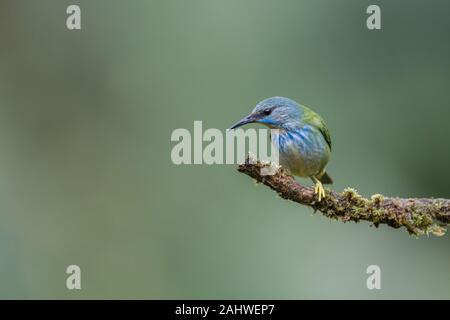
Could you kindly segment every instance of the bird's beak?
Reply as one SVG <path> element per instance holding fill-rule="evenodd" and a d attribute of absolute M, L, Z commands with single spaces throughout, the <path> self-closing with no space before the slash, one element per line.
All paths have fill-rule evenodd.
<path fill-rule="evenodd" d="M 256 122 L 256 118 L 252 115 L 254 114 L 251 114 L 240 120 L 230 127 L 229 130 L 231 130 L 244 125 L 250 123 Z"/>

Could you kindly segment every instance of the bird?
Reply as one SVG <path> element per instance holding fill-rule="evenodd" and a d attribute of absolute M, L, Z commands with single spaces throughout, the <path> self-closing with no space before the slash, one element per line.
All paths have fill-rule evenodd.
<path fill-rule="evenodd" d="M 234 129 L 250 123 L 259 123 L 271 129 L 279 129 L 271 131 L 271 139 L 274 146 L 278 148 L 279 156 L 279 164 L 292 175 L 304 178 L 310 178 L 315 184 L 314 191 L 318 198 L 319 202 L 326 197 L 325 189 L 322 184 L 332 184 L 333 181 L 324 168 L 330 160 L 332 146 L 330 133 L 324 121 L 321 116 L 307 107 L 298 103 L 291 99 L 284 97 L 272 97 L 263 100 L 256 105 L 250 114 L 232 125 L 229 129 Z"/>

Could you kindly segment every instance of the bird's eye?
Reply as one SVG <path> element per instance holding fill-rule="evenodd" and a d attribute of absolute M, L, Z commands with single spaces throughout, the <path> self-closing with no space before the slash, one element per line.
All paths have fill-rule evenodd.
<path fill-rule="evenodd" d="M 263 112 L 264 115 L 270 115 L 272 111 L 272 109 L 268 108 L 266 109 L 264 109 Z"/>

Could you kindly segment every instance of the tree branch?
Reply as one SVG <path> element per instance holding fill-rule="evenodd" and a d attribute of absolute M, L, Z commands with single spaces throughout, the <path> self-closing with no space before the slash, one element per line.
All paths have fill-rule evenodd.
<path fill-rule="evenodd" d="M 404 227 L 411 234 L 416 236 L 431 233 L 441 237 L 446 231 L 446 227 L 450 222 L 450 200 L 446 199 L 420 198 L 412 198 L 406 199 L 387 197 L 377 194 L 368 199 L 362 197 L 352 188 L 345 189 L 341 194 L 330 190 L 326 190 L 326 198 L 319 202 L 313 188 L 301 185 L 281 167 L 275 168 L 275 175 L 261 175 L 261 168 L 271 168 L 271 164 L 265 164 L 247 157 L 246 162 L 238 166 L 238 171 L 243 173 L 255 179 L 259 183 L 263 183 L 278 193 L 280 197 L 311 207 L 316 211 L 320 211 L 325 217 L 346 222 L 351 221 L 358 222 L 362 220 L 368 221 L 377 227 L 381 224 L 385 224 L 395 228 Z"/>

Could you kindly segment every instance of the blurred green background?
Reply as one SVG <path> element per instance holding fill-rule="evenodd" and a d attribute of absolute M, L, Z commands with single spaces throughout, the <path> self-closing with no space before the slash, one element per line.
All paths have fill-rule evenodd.
<path fill-rule="evenodd" d="M 0 7 L 0 298 L 277 298 L 291 299 L 334 298 L 450 298 L 450 236 L 413 238 L 403 230 L 331 221 L 307 208 L 279 199 L 267 187 L 254 187 L 254 181 L 236 171 L 234 165 L 173 165 L 170 156 L 172 131 L 177 128 L 192 129 L 194 120 L 202 120 L 205 128 L 225 128 L 250 111 L 259 100 L 276 95 L 286 96 L 309 106 L 322 115 L 331 130 L 334 149 L 329 169 L 338 191 L 350 185 L 366 196 L 378 192 L 393 196 L 450 197 L 449 181 L 450 53 L 450 5 L 449 1 L 277 0 L 135 0 L 131 1 L 1 0 Z M 366 9 L 371 3 L 382 6 L 382 30 L 370 32 L 366 27 Z M 77 3 L 82 9 L 82 31 L 66 30 L 66 7 Z M 67 291 L 65 269 L 70 264 L 82 267 L 82 290 Z M 366 267 L 372 263 L 381 266 L 382 290 L 366 289 Z"/>

